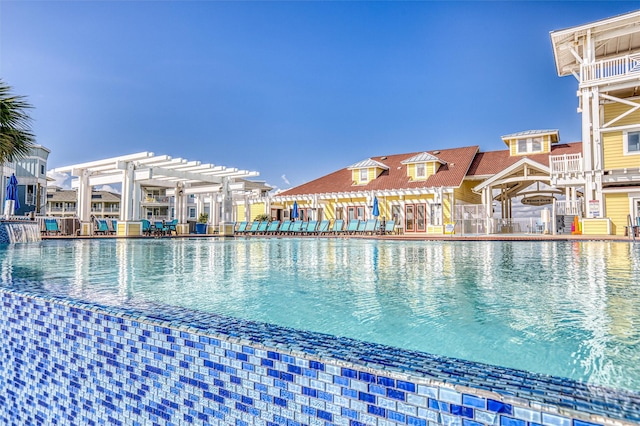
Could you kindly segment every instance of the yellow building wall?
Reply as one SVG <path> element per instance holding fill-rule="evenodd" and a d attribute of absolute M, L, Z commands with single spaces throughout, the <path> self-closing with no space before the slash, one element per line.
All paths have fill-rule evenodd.
<path fill-rule="evenodd" d="M 426 180 L 431 176 L 436 173 L 439 167 L 440 163 L 434 161 L 432 162 L 423 163 L 426 165 L 425 172 L 426 176 L 418 178 L 417 175 L 417 168 L 415 163 L 407 165 L 407 174 L 410 180 Z"/>
<path fill-rule="evenodd" d="M 472 188 L 478 185 L 478 181 L 463 181 L 459 188 L 454 189 L 454 198 L 459 201 L 466 203 L 473 204 L 481 204 L 482 202 L 481 195 L 473 192 Z"/>
<path fill-rule="evenodd" d="M 616 193 L 614 194 L 604 194 L 605 207 L 606 217 L 610 218 L 612 223 L 612 235 L 624 235 L 624 227 L 627 223 L 627 215 L 629 215 L 629 196 L 625 193 Z"/>
<path fill-rule="evenodd" d="M 637 155 L 624 155 L 623 136 L 623 132 L 602 133 L 604 169 L 608 170 L 630 168 L 637 168 L 640 164 L 640 157 Z"/>
<path fill-rule="evenodd" d="M 609 235 L 609 220 L 605 218 L 603 219 L 584 219 L 582 222 L 582 235 Z"/>
<path fill-rule="evenodd" d="M 245 208 L 244 204 L 240 204 L 236 206 L 236 219 L 239 223 L 240 222 L 246 221 L 245 212 Z"/>
<path fill-rule="evenodd" d="M 604 123 L 607 123 L 622 114 L 628 111 L 632 108 L 631 106 L 619 103 L 613 103 L 609 104 L 604 104 Z M 639 124 L 640 126 L 640 110 L 636 110 L 636 111 L 619 120 L 615 122 L 612 126 L 621 126 Z M 638 100 L 632 101 L 630 102 L 640 103 Z"/>
<path fill-rule="evenodd" d="M 255 203 L 250 205 L 250 220 L 254 221 L 257 216 L 265 213 L 265 204 L 262 202 L 258 203 Z"/>
<path fill-rule="evenodd" d="M 368 180 L 363 182 L 360 178 L 360 171 L 363 169 L 356 169 L 352 170 L 352 181 L 357 185 L 365 185 L 369 182 L 375 179 L 381 170 L 382 169 L 376 168 L 367 168 L 367 174 Z"/>

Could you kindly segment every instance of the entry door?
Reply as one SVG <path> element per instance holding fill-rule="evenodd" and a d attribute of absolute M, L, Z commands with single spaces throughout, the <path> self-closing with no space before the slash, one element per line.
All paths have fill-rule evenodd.
<path fill-rule="evenodd" d="M 416 211 L 416 220 L 415 218 L 416 226 L 416 232 L 422 232 L 426 231 L 426 205 L 424 204 L 417 204 L 415 205 Z"/>
<path fill-rule="evenodd" d="M 415 232 L 415 210 L 414 205 L 410 204 L 405 206 L 405 232 Z"/>

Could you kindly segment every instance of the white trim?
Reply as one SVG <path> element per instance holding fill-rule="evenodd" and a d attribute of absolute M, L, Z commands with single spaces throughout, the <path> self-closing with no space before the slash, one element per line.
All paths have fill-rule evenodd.
<path fill-rule="evenodd" d="M 504 179 L 504 177 L 508 175 L 526 164 L 533 167 L 549 176 L 550 176 L 550 171 L 548 167 L 540 163 L 536 162 L 532 160 L 527 157 L 523 157 L 523 158 L 500 172 L 495 174 L 490 178 L 484 181 L 472 189 L 473 192 L 477 192 L 481 191 L 485 187 L 490 186 L 497 181 Z M 544 178 L 536 176 L 534 180 L 547 180 L 551 178 Z M 528 180 L 526 179 L 520 179 L 523 180 Z"/>
<path fill-rule="evenodd" d="M 640 138 L 640 128 L 636 127 L 634 131 L 628 131 L 630 130 L 623 131 L 623 155 L 628 156 L 633 156 L 640 155 L 640 145 L 638 150 L 636 151 L 628 151 L 629 144 L 628 143 L 628 134 L 631 133 L 639 133 L 638 137 Z"/>

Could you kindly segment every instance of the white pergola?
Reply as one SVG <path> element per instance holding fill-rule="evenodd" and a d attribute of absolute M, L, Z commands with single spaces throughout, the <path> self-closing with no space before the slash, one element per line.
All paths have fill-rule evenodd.
<path fill-rule="evenodd" d="M 221 232 L 224 228 L 224 224 L 232 222 L 232 191 L 244 191 L 244 183 L 242 179 L 259 176 L 259 172 L 243 170 L 172 157 L 167 155 L 156 155 L 150 151 L 55 168 L 52 172 L 70 174 L 75 179 L 71 186 L 77 188 L 78 200 L 78 215 L 82 224 L 81 231 L 82 235 L 91 235 L 93 229 L 91 221 L 91 192 L 93 186 L 109 184 L 122 184 L 122 193 L 118 234 L 133 235 L 139 233 L 140 215 L 141 187 L 163 187 L 167 189 L 167 195 L 175 197 L 176 215 L 179 225 L 186 227 L 187 207 L 187 195 L 198 194 L 199 204 L 208 193 L 212 204 L 220 197 L 222 205 L 222 215 L 220 219 Z"/>

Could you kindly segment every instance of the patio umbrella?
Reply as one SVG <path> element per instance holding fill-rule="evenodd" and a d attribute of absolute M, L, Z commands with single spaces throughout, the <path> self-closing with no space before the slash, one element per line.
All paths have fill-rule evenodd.
<path fill-rule="evenodd" d="M 291 218 L 294 219 L 298 218 L 299 216 L 297 201 L 294 201 L 294 202 L 291 214 Z"/>
<path fill-rule="evenodd" d="M 380 213 L 379 212 L 378 200 L 377 197 L 374 197 L 373 204 L 372 214 L 374 217 L 378 217 Z"/>
<path fill-rule="evenodd" d="M 18 183 L 17 179 L 13 173 L 9 180 L 6 188 L 5 207 L 4 211 L 6 216 L 14 215 L 16 210 L 20 208 L 18 193 Z"/>

